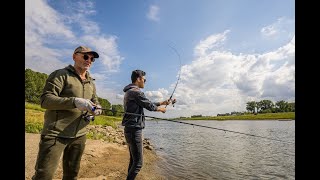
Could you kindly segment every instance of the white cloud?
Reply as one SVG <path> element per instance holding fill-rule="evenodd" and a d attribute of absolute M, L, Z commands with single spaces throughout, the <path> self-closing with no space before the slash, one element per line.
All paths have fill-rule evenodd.
<path fill-rule="evenodd" d="M 286 18 L 287 17 L 280 17 L 282 18 L 278 18 L 276 22 L 273 23 L 262 28 L 260 31 L 263 37 L 271 39 L 276 39 L 280 37 L 289 37 L 291 38 L 294 34 L 294 20 Z"/>
<path fill-rule="evenodd" d="M 218 50 L 211 48 L 221 44 L 227 38 L 226 36 L 228 31 L 222 32 L 224 33 L 212 35 L 201 41 L 195 48 L 195 59 L 189 64 L 182 66 L 181 78 L 173 98 L 177 98 L 176 107 L 168 106 L 169 115 L 174 117 L 195 115 L 199 114 L 206 115 L 213 115 L 235 111 L 245 111 L 246 102 L 254 100 L 259 101 L 263 99 L 267 99 L 275 102 L 279 100 L 294 101 L 295 97 L 295 37 L 285 45 L 273 51 L 260 54 L 239 54 L 237 55 L 230 52 Z M 160 97 L 169 97 L 164 93 L 160 93 L 160 89 L 159 92 L 153 91 L 145 94 L 146 96 L 154 100 Z M 175 86 L 172 83 L 171 87 Z"/>
<path fill-rule="evenodd" d="M 267 36 L 273 36 L 277 34 L 277 30 L 275 26 L 273 25 L 268 25 L 270 26 L 263 27 L 261 30 L 262 35 Z"/>
<path fill-rule="evenodd" d="M 151 99 L 156 102 L 161 101 L 162 101 L 166 98 L 164 97 L 168 97 L 169 93 L 168 91 L 163 88 L 161 88 L 157 91 L 147 91 L 146 90 L 145 95 Z"/>
<path fill-rule="evenodd" d="M 113 72 L 117 72 L 121 63 L 124 58 L 120 56 L 120 54 L 117 49 L 117 45 L 116 41 L 117 37 L 115 36 L 102 36 L 86 35 L 81 37 L 86 44 L 88 44 L 99 53 L 99 57 L 97 61 L 96 62 L 103 65 L 98 71 L 100 71 L 100 73 Z"/>
<path fill-rule="evenodd" d="M 208 37 L 204 40 L 201 40 L 199 44 L 195 47 L 194 54 L 197 56 L 205 56 L 207 52 L 208 51 L 212 50 L 214 48 L 218 48 L 222 46 L 224 41 L 226 40 L 226 36 L 230 31 L 231 30 L 227 30 L 220 34 L 215 34 Z"/>
<path fill-rule="evenodd" d="M 26 29 L 28 33 L 36 32 L 40 37 L 43 36 L 51 36 L 49 35 L 65 38 L 74 38 L 74 34 L 73 33 L 68 26 L 64 25 L 60 15 L 45 2 L 41 0 L 29 0 L 25 7 L 25 21 Z M 25 37 L 28 38 L 28 36 Z"/>
<path fill-rule="evenodd" d="M 34 71 L 40 72 L 48 74 L 52 72 L 54 70 L 62 68 L 68 65 L 68 64 L 61 61 L 58 59 L 60 58 L 62 53 L 58 50 L 52 49 L 47 48 L 43 46 L 38 46 L 34 44 L 35 45 L 30 45 L 25 47 L 25 60 L 26 58 L 25 64 L 25 68 L 29 68 L 33 70 Z M 70 54 L 70 58 L 71 60 L 71 56 Z"/>
<path fill-rule="evenodd" d="M 97 23 L 90 21 L 80 21 L 79 24 L 80 22 L 80 26 L 84 33 L 85 34 L 98 34 L 100 33 L 100 29 L 98 25 L 97 24 Z"/>
<path fill-rule="evenodd" d="M 155 5 L 151 5 L 147 14 L 147 18 L 153 21 L 158 21 L 160 20 L 158 16 L 159 12 L 159 7 Z"/>
<path fill-rule="evenodd" d="M 98 80 L 96 83 L 97 95 L 99 97 L 101 97 L 108 100 L 111 104 L 122 104 L 123 100 L 123 95 L 118 94 L 111 88 L 104 84 L 98 83 L 97 84 Z"/>
<path fill-rule="evenodd" d="M 95 8 L 95 5 L 93 1 L 88 0 L 84 1 L 79 1 L 74 5 L 76 6 L 70 5 L 76 8 L 73 9 L 79 12 L 76 14 L 80 15 L 84 14 L 85 15 L 89 15 L 96 14 L 96 12 L 94 8 Z"/>
<path fill-rule="evenodd" d="M 36 71 L 47 73 L 51 72 L 55 69 L 64 67 L 67 64 L 58 59 L 64 55 L 60 55 L 61 51 L 51 48 L 47 48 L 45 44 L 51 43 L 47 39 L 51 37 L 53 41 L 60 39 L 68 40 L 72 40 L 74 37 L 74 35 L 70 28 L 64 24 L 59 14 L 47 4 L 43 1 L 39 0 L 31 0 L 26 3 L 25 10 L 25 64 L 26 68 L 30 68 Z"/>

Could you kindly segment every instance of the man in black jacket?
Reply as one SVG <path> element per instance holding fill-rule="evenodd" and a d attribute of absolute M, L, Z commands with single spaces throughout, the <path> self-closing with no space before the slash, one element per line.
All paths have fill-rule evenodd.
<path fill-rule="evenodd" d="M 143 163 L 143 151 L 142 130 L 145 126 L 144 108 L 150 111 L 159 111 L 163 113 L 166 113 L 166 108 L 160 105 L 168 105 L 172 102 L 175 103 L 175 99 L 155 103 L 150 101 L 139 88 L 144 88 L 145 82 L 146 84 L 145 72 L 141 70 L 135 70 L 132 72 L 131 79 L 132 83 L 124 87 L 123 91 L 125 92 L 124 99 L 124 109 L 126 113 L 123 115 L 122 125 L 125 126 L 124 130 L 126 141 L 127 141 L 130 153 L 130 161 L 129 165 L 128 170 L 127 180 L 131 180 L 135 179 L 141 168 Z"/>

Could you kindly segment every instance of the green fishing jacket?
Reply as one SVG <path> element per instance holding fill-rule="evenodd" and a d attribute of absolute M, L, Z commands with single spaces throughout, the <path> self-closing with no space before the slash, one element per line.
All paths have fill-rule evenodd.
<path fill-rule="evenodd" d="M 82 116 L 85 112 L 81 111 L 75 106 L 74 101 L 75 97 L 89 99 L 96 104 L 99 104 L 97 95 L 96 94 L 96 88 L 92 78 L 88 71 L 86 74 L 86 81 L 81 80 L 80 76 L 76 72 L 73 66 L 70 65 L 62 69 L 57 70 L 53 72 L 49 75 L 42 93 L 40 100 L 42 108 L 46 109 L 44 117 L 44 125 L 41 134 L 59 137 L 70 138 L 78 137 L 86 134 L 86 126 L 90 123 L 84 120 Z"/>

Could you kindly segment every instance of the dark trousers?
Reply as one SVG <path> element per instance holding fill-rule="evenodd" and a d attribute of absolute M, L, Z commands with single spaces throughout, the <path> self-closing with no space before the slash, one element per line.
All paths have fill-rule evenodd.
<path fill-rule="evenodd" d="M 142 133 L 142 129 L 135 129 L 125 128 L 124 131 L 126 140 L 128 144 L 130 155 L 130 162 L 128 167 L 128 171 L 127 180 L 134 180 L 137 175 L 141 169 L 143 164 L 143 148 Z"/>
<path fill-rule="evenodd" d="M 39 145 L 39 150 L 36 163 L 34 176 L 31 178 L 34 180 L 52 180 L 55 172 L 58 166 L 59 162 L 62 153 L 63 151 L 63 180 L 76 180 L 79 172 L 81 159 L 85 146 L 86 139 L 86 135 L 76 138 L 63 138 L 47 136 L 42 136 Z"/>

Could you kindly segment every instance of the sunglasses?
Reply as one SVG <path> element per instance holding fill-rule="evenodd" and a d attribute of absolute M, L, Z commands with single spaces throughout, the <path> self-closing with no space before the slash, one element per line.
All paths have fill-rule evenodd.
<path fill-rule="evenodd" d="M 84 54 L 83 58 L 86 62 L 89 58 L 90 57 L 86 54 Z M 90 58 L 91 62 L 94 62 L 95 61 L 94 57 L 92 57 Z M 81 54 L 83 54 L 82 52 Z"/>
<path fill-rule="evenodd" d="M 146 80 L 146 79 L 143 79 L 145 84 Z"/>

